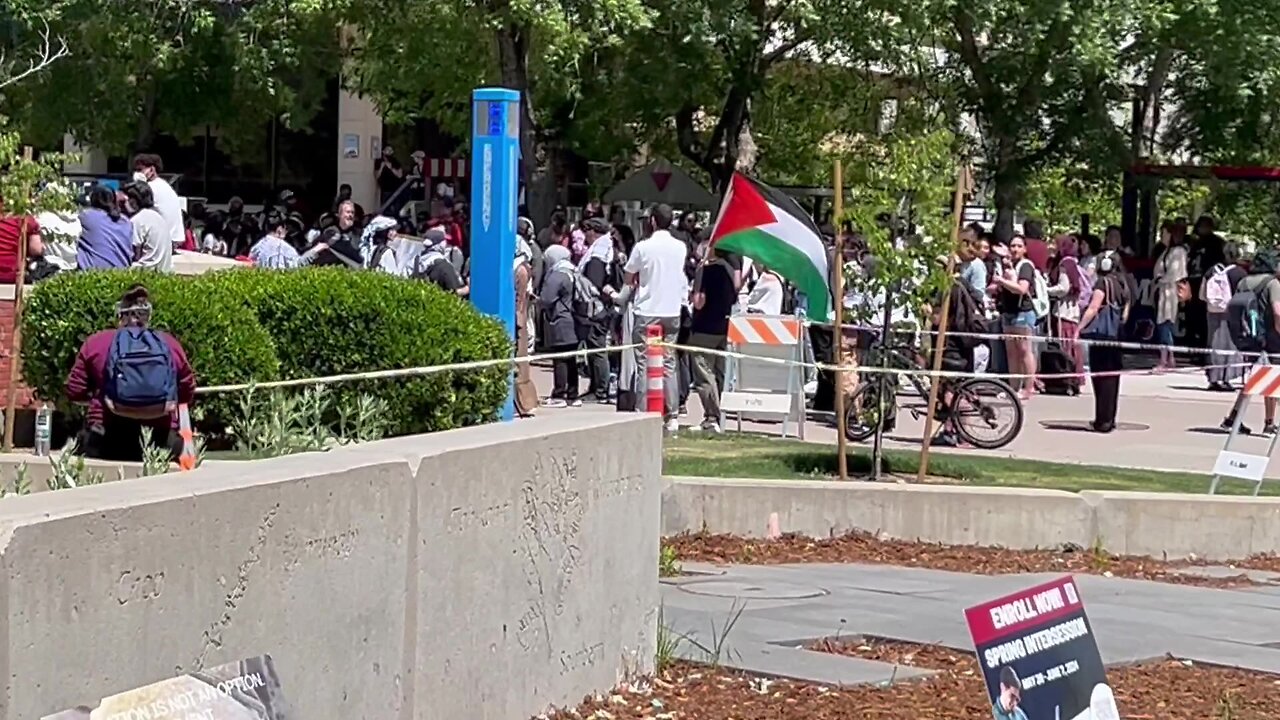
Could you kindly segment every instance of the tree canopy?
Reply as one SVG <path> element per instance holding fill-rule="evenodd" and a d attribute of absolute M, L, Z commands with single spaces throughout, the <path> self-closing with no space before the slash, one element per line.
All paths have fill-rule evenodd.
<path fill-rule="evenodd" d="M 901 114 L 928 119 L 893 133 L 967 129 L 952 147 L 959 156 L 971 156 L 997 215 L 997 232 L 1009 233 L 1017 210 L 1053 215 L 1115 201 L 1115 179 L 1136 158 L 1274 164 L 1280 161 L 1280 6 L 1237 0 L 803 0 L 147 0 L 106 4 L 84 0 L 13 0 L 6 4 L 0 73 L 25 79 L 1 90 L 3 107 L 28 141 L 52 147 L 67 130 L 80 141 L 117 153 L 147 145 L 161 131 L 182 138 L 213 124 L 228 142 L 256 149 L 271 118 L 299 128 L 313 117 L 333 76 L 372 99 L 392 124 L 422 117 L 465 139 L 471 88 L 497 83 L 523 92 L 522 139 L 526 176 L 585 160 L 617 163 L 618 171 L 645 155 L 666 154 L 718 187 L 739 167 L 781 184 L 829 183 L 833 144 L 868 140 L 891 143 L 879 118 L 891 99 Z M 30 49 L 48 45 L 56 54 L 64 41 L 71 53 L 41 72 L 25 75 Z M 1208 205 L 1241 194 L 1213 192 Z M 1129 132 L 1136 102 L 1141 132 Z"/>
<path fill-rule="evenodd" d="M 302 126 L 312 118 L 324 96 L 325 84 L 340 61 L 337 24 L 327 0 L 139 0 L 105 3 L 82 0 L 59 0 L 48 17 L 51 30 L 73 50 L 66 58 L 18 88 L 8 106 L 32 142 L 48 146 L 60 144 L 64 130 L 80 141 L 115 153 L 147 147 L 161 131 L 186 139 L 209 124 L 221 128 L 233 152 L 239 147 L 259 147 L 267 124 L 274 116 L 287 126 Z"/>

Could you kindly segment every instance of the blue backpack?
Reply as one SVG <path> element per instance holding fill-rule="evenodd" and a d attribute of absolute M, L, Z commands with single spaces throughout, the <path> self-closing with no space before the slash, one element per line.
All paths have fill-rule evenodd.
<path fill-rule="evenodd" d="M 148 328 L 126 327 L 116 332 L 107 358 L 104 393 L 107 410 L 118 416 L 141 420 L 162 418 L 177 408 L 177 372 L 169 346 L 157 332 Z"/>

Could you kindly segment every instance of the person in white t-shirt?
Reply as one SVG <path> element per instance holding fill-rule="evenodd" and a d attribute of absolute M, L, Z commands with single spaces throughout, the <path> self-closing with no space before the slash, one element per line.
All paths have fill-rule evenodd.
<path fill-rule="evenodd" d="M 645 342 L 648 326 L 660 326 L 665 343 L 675 343 L 679 331 L 681 309 L 688 297 L 689 290 L 684 269 L 688 252 L 688 246 L 669 232 L 674 214 L 668 205 L 660 204 L 650 209 L 646 215 L 645 226 L 651 235 L 636 244 L 624 267 L 627 283 L 637 286 L 632 300 L 635 317 L 631 341 L 640 345 L 634 352 L 636 368 L 645 367 Z M 664 414 L 669 432 L 678 430 L 678 378 L 675 352 L 668 348 L 664 355 Z M 637 372 L 633 380 L 637 399 L 645 397 L 645 373 Z"/>
<path fill-rule="evenodd" d="M 747 313 L 777 316 L 782 314 L 785 291 L 784 281 L 774 272 L 762 264 L 757 264 L 759 275 L 747 301 Z"/>
<path fill-rule="evenodd" d="M 185 231 L 182 214 L 182 202 L 173 187 L 159 175 L 163 170 L 163 163 L 159 155 L 145 153 L 136 155 L 133 163 L 135 179 L 146 182 L 150 187 L 154 200 L 154 208 L 164 220 L 173 248 L 179 248 L 185 244 Z"/>

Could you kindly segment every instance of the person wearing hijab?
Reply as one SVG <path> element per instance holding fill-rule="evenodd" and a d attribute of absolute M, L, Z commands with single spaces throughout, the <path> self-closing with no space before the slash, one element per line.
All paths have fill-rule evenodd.
<path fill-rule="evenodd" d="M 539 300 L 544 320 L 547 350 L 552 353 L 567 353 L 578 349 L 579 337 L 577 332 L 578 322 L 574 312 L 574 288 L 576 281 L 577 269 L 571 259 L 571 250 L 561 245 L 551 245 L 544 250 L 546 269 Z M 579 383 L 577 357 L 570 356 L 553 359 L 554 388 L 546 407 L 581 406 L 578 394 Z"/>
<path fill-rule="evenodd" d="M 445 232 L 439 228 L 431 228 L 424 233 L 424 250 L 415 261 L 411 277 L 433 283 L 443 290 L 465 297 L 469 294 L 469 287 L 452 263 L 448 261 L 447 253 L 449 249 Z"/>
<path fill-rule="evenodd" d="M 515 356 L 519 358 L 529 356 L 532 347 L 531 334 L 533 324 L 530 317 L 531 301 L 533 297 L 531 274 L 531 263 L 532 253 L 531 244 L 523 237 L 518 234 L 514 262 L 515 322 Z M 536 412 L 539 402 L 536 386 L 531 377 L 530 365 L 526 362 L 516 364 L 515 379 L 515 408 L 520 417 L 532 417 Z"/>
<path fill-rule="evenodd" d="M 529 262 L 531 279 L 533 284 L 533 290 L 535 297 L 540 290 L 544 274 L 544 262 L 543 249 L 537 242 L 533 223 L 528 217 L 519 217 L 517 223 L 517 232 L 518 238 L 523 239 L 530 248 L 530 258 Z"/>
<path fill-rule="evenodd" d="M 615 294 L 621 284 L 620 272 L 616 259 L 614 242 L 609 225 L 600 217 L 592 217 L 582 223 L 588 247 L 576 269 L 596 290 L 602 298 L 608 298 Z M 608 354 L 600 351 L 588 356 L 587 361 L 590 371 L 590 392 L 600 404 L 609 404 L 610 364 Z M 581 318 L 583 342 L 588 349 L 602 351 L 608 347 L 610 331 L 615 317 L 613 313 L 607 312 L 596 318 Z"/>
<path fill-rule="evenodd" d="M 367 269 L 377 270 L 394 275 L 401 274 L 395 251 L 391 244 L 396 238 L 397 221 L 393 218 L 385 216 L 377 216 L 368 223 L 361 234 L 360 250 L 363 266 Z"/>

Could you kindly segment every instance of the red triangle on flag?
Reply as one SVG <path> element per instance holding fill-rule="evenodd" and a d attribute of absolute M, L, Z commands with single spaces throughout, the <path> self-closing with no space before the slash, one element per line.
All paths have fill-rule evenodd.
<path fill-rule="evenodd" d="M 713 232 L 711 240 L 713 244 L 722 237 L 747 229 L 773 224 L 777 219 L 771 207 L 752 182 L 742 175 L 735 173 Z"/>
<path fill-rule="evenodd" d="M 659 192 L 664 192 L 672 176 L 671 171 L 664 172 L 656 171 L 651 171 L 650 173 L 655 185 Z"/>

